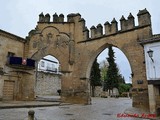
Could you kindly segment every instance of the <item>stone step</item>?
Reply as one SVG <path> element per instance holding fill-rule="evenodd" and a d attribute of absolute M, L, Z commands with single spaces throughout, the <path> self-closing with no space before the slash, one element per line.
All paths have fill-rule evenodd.
<path fill-rule="evenodd" d="M 40 101 L 51 102 L 61 102 L 61 101 L 60 97 L 48 97 L 38 96 L 37 98 L 36 96 L 36 101 Z"/>

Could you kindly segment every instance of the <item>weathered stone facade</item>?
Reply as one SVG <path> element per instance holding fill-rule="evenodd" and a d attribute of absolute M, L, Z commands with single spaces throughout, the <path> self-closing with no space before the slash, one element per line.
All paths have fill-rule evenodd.
<path fill-rule="evenodd" d="M 85 24 L 85 20 L 81 16 L 80 14 L 68 14 L 66 23 L 64 20 L 64 15 L 62 14 L 59 15 L 55 14 L 53 16 L 53 21 L 50 21 L 50 14 L 43 15 L 43 13 L 39 15 L 39 20 L 37 25 L 35 29 L 30 31 L 26 39 L 23 53 L 22 57 L 31 58 L 38 61 L 43 57 L 47 55 L 51 55 L 56 57 L 60 62 L 61 66 L 61 70 L 63 74 L 61 78 L 62 82 L 62 102 L 81 103 L 88 104 L 91 102 L 90 93 L 90 87 L 89 82 L 91 67 L 96 57 L 106 48 L 110 45 L 114 46 L 120 49 L 125 54 L 129 61 L 131 66 L 132 74 L 132 78 L 133 88 L 132 92 L 133 96 L 133 106 L 138 107 L 144 108 L 148 108 L 148 89 L 147 84 L 145 67 L 144 60 L 143 48 L 137 41 L 151 37 L 152 35 L 151 21 L 149 12 L 145 9 L 139 11 L 138 15 L 138 26 L 135 26 L 134 18 L 131 13 L 126 20 L 123 15 L 120 20 L 121 28 L 122 29 L 118 30 L 118 23 L 114 18 L 111 23 L 107 22 L 104 25 L 105 32 L 103 32 L 103 26 L 100 24 L 96 26 L 92 26 L 89 31 Z M 31 74 L 26 77 L 27 81 L 25 84 L 27 85 L 29 84 L 34 85 L 35 79 L 34 71 L 33 73 L 31 70 Z M 30 81 L 28 84 L 28 76 Z M 32 92 L 32 89 L 28 91 Z M 91 37 L 88 35 L 91 34 Z"/>
<path fill-rule="evenodd" d="M 36 83 L 34 84 L 36 84 L 35 93 L 36 96 L 40 96 L 53 95 L 60 95 L 57 93 L 58 92 L 56 91 L 61 89 L 61 84 L 60 75 L 58 74 L 43 72 L 38 72 L 37 75 Z"/>
<path fill-rule="evenodd" d="M 9 53 L 14 54 L 14 56 L 20 57 L 24 57 L 24 46 L 26 41 L 22 38 L 14 35 L 10 33 L 0 30 L 0 66 L 1 70 L 0 79 L 0 99 L 3 100 L 3 99 L 6 100 L 33 100 L 34 98 L 34 74 L 33 69 L 29 70 L 23 68 L 19 66 L 10 66 L 12 65 L 8 64 L 9 60 Z"/>
<path fill-rule="evenodd" d="M 102 86 L 96 86 L 95 89 L 95 97 L 101 97 L 101 93 L 103 92 Z"/>

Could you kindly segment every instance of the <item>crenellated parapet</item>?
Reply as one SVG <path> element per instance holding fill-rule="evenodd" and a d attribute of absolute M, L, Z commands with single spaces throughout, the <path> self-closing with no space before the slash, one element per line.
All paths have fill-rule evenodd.
<path fill-rule="evenodd" d="M 137 13 L 138 19 L 138 24 L 139 25 L 135 26 L 135 20 L 134 16 L 130 13 L 126 19 L 122 14 L 122 16 L 120 20 L 120 30 L 118 30 L 118 23 L 116 19 L 114 17 L 113 20 L 110 22 L 108 22 L 108 21 L 104 23 L 104 33 L 103 30 L 103 26 L 100 24 L 96 25 L 98 26 L 92 26 L 89 31 L 88 29 L 85 25 L 85 21 L 81 16 L 79 13 L 72 13 L 67 15 L 67 21 L 64 21 L 64 15 L 62 14 L 58 15 L 57 13 L 53 14 L 53 18 L 54 19 L 50 20 L 51 18 L 49 14 L 47 13 L 45 16 L 42 12 L 39 16 L 39 23 L 61 23 L 76 23 L 75 26 L 77 26 L 79 30 L 81 30 L 83 33 L 83 39 L 86 40 L 100 37 L 104 35 L 107 35 L 116 34 L 120 32 L 124 32 L 133 29 L 137 29 L 144 26 L 151 25 L 151 16 L 147 9 L 142 9 L 144 10 L 139 10 L 138 15 Z"/>
<path fill-rule="evenodd" d="M 135 26 L 135 20 L 134 16 L 130 13 L 128 17 L 127 16 L 127 20 L 122 14 L 122 16 L 120 20 L 120 30 L 118 30 L 118 23 L 114 17 L 112 21 L 111 22 L 111 23 L 107 21 L 106 23 L 105 21 L 104 27 L 104 31 L 105 29 L 104 35 L 108 35 L 115 34 L 119 32 L 123 32 L 133 29 L 137 29 L 141 27 L 151 25 L 151 16 L 149 12 L 148 13 L 147 9 L 142 9 L 144 10 L 139 10 L 138 15 L 137 13 L 138 19 L 138 24 L 139 25 Z M 91 35 L 91 39 L 103 36 L 103 26 L 100 24 L 98 24 L 97 27 L 93 26 L 90 29 Z M 88 30 L 86 34 L 83 34 L 89 36 L 89 34 Z M 85 40 L 89 39 L 88 37 L 84 36 Z"/>
<path fill-rule="evenodd" d="M 64 15 L 63 14 L 57 15 L 57 13 L 53 14 L 53 21 L 50 20 L 51 17 L 50 16 L 48 13 L 45 15 L 43 13 L 43 11 L 39 16 L 39 21 L 37 22 L 42 23 L 47 23 L 51 22 L 56 23 L 60 23 L 65 22 L 65 23 L 69 22 L 67 23 L 74 22 L 82 22 L 82 23 L 84 26 L 85 29 L 85 21 L 82 17 L 81 19 L 81 15 L 78 13 L 72 13 L 67 15 L 67 21 L 64 21 Z"/>
<path fill-rule="evenodd" d="M 39 16 L 39 21 L 37 22 L 42 23 L 48 23 L 52 21 L 50 21 L 50 15 L 48 13 L 45 15 L 44 16 L 43 11 Z M 53 21 L 52 22 L 60 22 L 64 22 L 64 16 L 65 15 L 61 14 L 58 16 L 56 12 L 53 16 Z"/>

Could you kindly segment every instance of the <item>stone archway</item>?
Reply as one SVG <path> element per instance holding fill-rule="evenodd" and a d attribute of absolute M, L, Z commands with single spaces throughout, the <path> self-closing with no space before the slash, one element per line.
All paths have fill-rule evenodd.
<path fill-rule="evenodd" d="M 58 90 L 61 90 L 61 81 L 60 77 L 61 77 L 60 69 L 60 65 L 58 60 L 53 56 L 49 55 L 48 55 L 44 57 L 38 62 L 38 67 L 37 65 L 35 73 L 36 74 L 35 91 L 35 95 L 37 99 L 37 97 L 50 96 L 59 96 Z"/>
<path fill-rule="evenodd" d="M 135 27 L 134 18 L 131 13 L 126 20 L 123 16 L 120 20 L 121 26 L 121 30 L 118 30 L 118 23 L 114 18 L 111 23 L 107 22 L 104 25 L 105 32 L 103 35 L 103 28 L 101 24 L 97 25 L 97 27 L 91 26 L 91 37 L 89 37 L 89 30 L 85 26 L 85 21 L 80 14 L 69 14 L 67 17 L 67 22 L 64 22 L 64 15 L 54 15 L 53 21 L 51 23 L 49 14 L 44 15 L 42 14 L 39 15 L 39 21 L 37 27 L 29 33 L 28 40 L 25 46 L 25 55 L 37 60 L 44 56 L 48 54 L 55 56 L 59 60 L 62 65 L 62 71 L 64 71 L 62 78 L 62 98 L 63 102 L 80 103 L 89 104 L 90 102 L 89 81 L 89 77 L 92 63 L 98 54 L 105 48 L 110 44 L 119 48 L 125 54 L 129 61 L 131 66 L 133 79 L 133 106 L 144 108 L 148 108 L 148 95 L 146 75 L 145 70 L 144 60 L 143 47 L 137 42 L 141 39 L 148 38 L 152 36 L 150 13 L 145 9 L 138 12 L 138 19 L 139 25 Z"/>

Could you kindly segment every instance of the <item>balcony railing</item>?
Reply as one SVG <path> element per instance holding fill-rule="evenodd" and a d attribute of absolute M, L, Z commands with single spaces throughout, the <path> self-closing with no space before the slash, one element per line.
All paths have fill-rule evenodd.
<path fill-rule="evenodd" d="M 14 68 L 27 69 L 34 69 L 35 67 L 35 60 L 30 59 L 26 58 L 28 59 L 24 59 L 21 57 L 9 57 L 8 60 L 8 64 L 7 65 Z"/>

